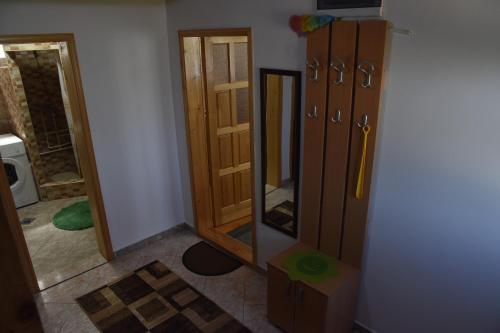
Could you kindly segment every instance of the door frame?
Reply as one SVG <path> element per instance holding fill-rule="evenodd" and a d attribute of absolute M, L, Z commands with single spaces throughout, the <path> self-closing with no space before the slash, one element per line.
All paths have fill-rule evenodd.
<path fill-rule="evenodd" d="M 183 98 L 187 142 L 189 153 L 189 165 L 192 200 L 192 205 L 195 227 L 197 234 L 202 238 L 217 246 L 221 247 L 235 255 L 249 264 L 256 267 L 257 259 L 256 215 L 255 180 L 255 174 L 256 170 L 255 165 L 254 134 L 255 129 L 254 122 L 254 102 L 253 44 L 251 28 L 228 28 L 226 29 L 209 29 L 179 30 L 178 32 L 182 82 Z M 186 88 L 186 67 L 184 53 L 185 53 L 183 39 L 186 37 L 197 37 L 202 38 L 219 36 L 246 36 L 248 45 L 248 66 L 249 98 L 250 138 L 250 161 L 252 166 L 251 171 L 251 193 L 252 201 L 251 208 L 253 224 L 252 229 L 252 257 L 250 261 L 240 255 L 234 249 L 223 242 L 219 238 L 207 231 L 207 226 L 201 225 L 198 216 L 197 193 L 195 189 L 193 157 L 194 151 L 197 147 L 193 146 L 190 134 L 191 130 L 189 115 L 189 110 L 187 102 L 188 96 Z M 206 151 L 201 154 L 208 153 L 207 147 L 200 148 Z M 213 213 L 209 223 L 214 223 L 213 218 Z M 206 87 L 204 81 L 204 94 L 206 94 Z M 210 206 L 213 211 L 213 206 L 210 202 Z M 204 56 L 202 55 L 204 67 Z M 207 108 L 205 99 L 205 103 L 204 107 Z"/>
<path fill-rule="evenodd" d="M 82 83 L 76 49 L 75 35 L 71 33 L 62 33 L 60 34 L 46 34 L 0 35 L 0 44 L 11 44 L 57 42 L 65 42 L 67 46 L 67 51 L 60 52 L 63 71 L 65 76 L 74 127 L 75 139 L 88 195 L 92 213 L 98 246 L 101 253 L 106 260 L 112 260 L 114 255 L 103 200 L 96 163 Z M 10 223 L 10 227 L 16 238 L 17 247 L 21 257 L 23 267 L 33 293 L 40 292 L 22 228 L 20 223 Z M 0 191 L 11 191 L 1 183 Z M 17 214 L 15 208 L 13 213 Z"/>

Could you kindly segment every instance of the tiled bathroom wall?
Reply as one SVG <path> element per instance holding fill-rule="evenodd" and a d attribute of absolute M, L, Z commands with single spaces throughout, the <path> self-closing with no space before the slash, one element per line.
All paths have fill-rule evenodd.
<path fill-rule="evenodd" d="M 0 93 L 0 135 L 3 134 L 11 133 L 12 132 L 12 128 L 10 122 L 10 116 L 7 108 L 8 108 L 7 104 L 4 97 L 2 93 Z"/>
<path fill-rule="evenodd" d="M 59 56 L 58 50 L 44 50 L 42 51 L 29 51 L 7 52 L 19 68 L 21 74 L 25 92 L 40 152 L 43 153 L 62 147 L 71 147 L 71 140 L 62 97 L 57 64 Z"/>
<path fill-rule="evenodd" d="M 46 182 L 45 174 L 43 170 L 43 165 L 41 160 L 32 122 L 19 70 L 15 64 L 9 59 L 7 65 L 0 68 L 0 90 L 7 108 L 7 112 L 10 117 L 10 124 L 12 132 L 23 140 L 27 151 L 32 162 L 35 179 L 37 184 L 42 184 Z"/>
<path fill-rule="evenodd" d="M 0 127 L 2 118 L 2 105 L 6 105 L 8 120 L 10 131 L 23 139 L 31 159 L 40 196 L 42 200 L 51 200 L 86 195 L 84 180 L 79 175 L 79 171 L 73 148 L 67 116 L 70 112 L 66 95 L 61 93 L 61 86 L 58 69 L 59 53 L 57 44 L 43 43 L 5 46 L 8 57 L 0 68 L 0 88 L 3 97 L 0 101 Z"/>

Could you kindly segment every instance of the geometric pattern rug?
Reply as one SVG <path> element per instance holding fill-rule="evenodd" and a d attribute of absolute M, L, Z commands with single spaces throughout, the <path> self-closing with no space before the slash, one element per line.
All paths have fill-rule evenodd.
<path fill-rule="evenodd" d="M 287 200 L 282 202 L 278 205 L 274 207 L 269 211 L 266 212 L 264 218 L 266 223 L 274 226 L 286 232 L 293 232 L 294 216 L 294 202 Z"/>
<path fill-rule="evenodd" d="M 90 319 L 99 330 L 106 333 L 179 332 L 194 332 L 241 333 L 250 331 L 239 322 L 202 294 L 171 271 L 162 262 L 155 261 L 132 272 L 109 284 L 76 299 L 78 303 Z"/>

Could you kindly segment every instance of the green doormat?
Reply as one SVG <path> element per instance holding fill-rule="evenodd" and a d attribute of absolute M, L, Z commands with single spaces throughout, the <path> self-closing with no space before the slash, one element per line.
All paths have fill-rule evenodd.
<path fill-rule="evenodd" d="M 53 223 L 55 227 L 64 230 L 80 230 L 89 228 L 93 226 L 90 208 L 88 200 L 76 203 L 62 209 L 55 215 L 53 219 Z"/>
<path fill-rule="evenodd" d="M 310 283 L 320 283 L 336 275 L 337 273 L 337 260 L 317 251 L 296 251 L 286 258 L 282 265 L 284 269 L 288 272 L 289 278 L 293 281 L 298 281 L 298 280 Z"/>

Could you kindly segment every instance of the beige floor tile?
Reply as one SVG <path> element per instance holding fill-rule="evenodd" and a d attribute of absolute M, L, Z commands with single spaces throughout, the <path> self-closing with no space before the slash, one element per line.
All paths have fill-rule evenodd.
<path fill-rule="evenodd" d="M 254 332 L 279 332 L 267 322 L 265 300 L 265 277 L 245 265 L 229 274 L 215 277 L 206 277 L 190 272 L 182 263 L 182 255 L 186 249 L 201 240 L 188 229 L 180 229 L 173 233 L 160 239 L 152 240 L 145 245 L 126 252 L 118 256 L 112 261 L 46 290 L 37 297 L 37 303 L 43 314 L 42 318 L 48 328 L 47 332 L 96 332 L 95 328 L 77 304 L 75 299 L 106 284 L 111 283 L 125 274 L 151 262 L 155 260 L 160 260 L 168 267 L 196 289 L 212 300 L 234 317 L 243 323 Z"/>
<path fill-rule="evenodd" d="M 267 281 L 265 276 L 259 274 L 257 275 L 249 276 L 245 281 L 244 300 L 246 304 L 266 304 L 267 300 Z"/>
<path fill-rule="evenodd" d="M 33 222 L 22 227 L 39 286 L 42 290 L 93 268 L 106 262 L 99 252 L 94 228 L 75 231 L 67 231 L 56 228 L 52 223 L 53 216 L 63 208 L 77 202 L 85 200 L 85 196 L 76 198 L 64 199 L 38 203 L 18 210 L 18 214 L 21 220 L 25 218 L 36 218 Z"/>
<path fill-rule="evenodd" d="M 244 317 L 243 324 L 249 328 L 252 332 L 261 333 L 277 333 L 282 332 L 270 323 L 268 321 L 266 317 L 267 310 L 265 305 L 258 305 L 244 304 Z"/>

